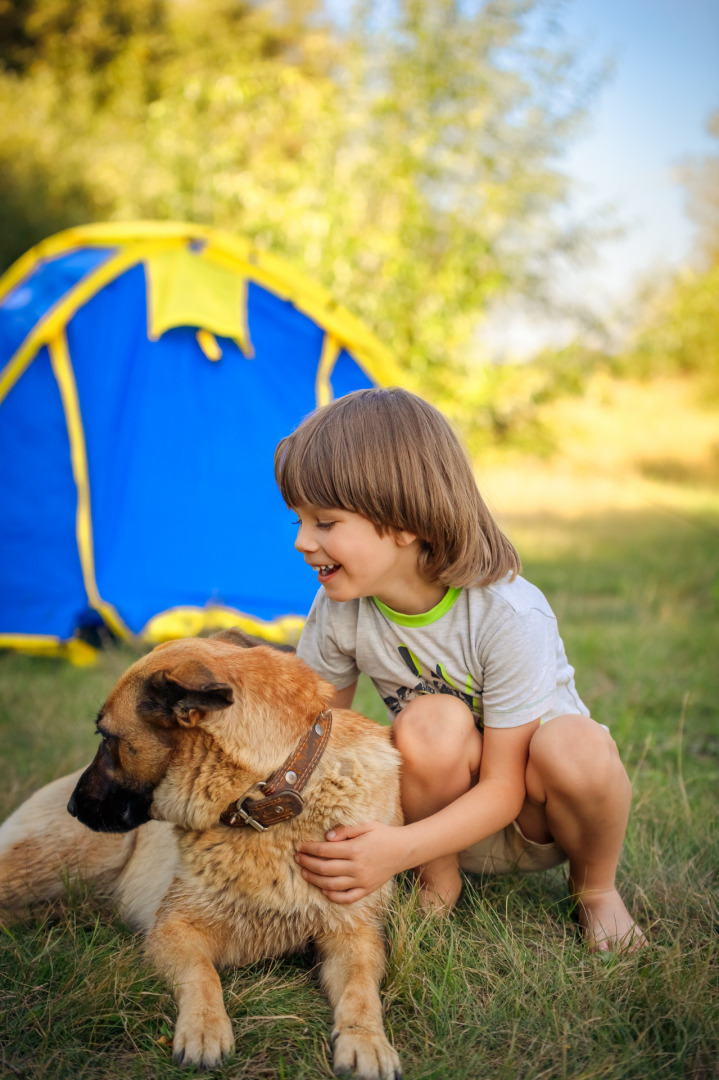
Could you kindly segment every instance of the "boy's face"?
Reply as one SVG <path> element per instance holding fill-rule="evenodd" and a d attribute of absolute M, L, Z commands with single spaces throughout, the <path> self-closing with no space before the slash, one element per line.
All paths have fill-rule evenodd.
<path fill-rule="evenodd" d="M 414 535 L 406 532 L 390 532 L 380 537 L 371 521 L 354 512 L 308 505 L 294 508 L 299 526 L 295 546 L 304 557 L 306 563 L 317 571 L 319 583 L 324 587 L 330 599 L 342 601 L 368 596 L 377 596 L 392 609 L 403 611 L 404 595 L 410 595 L 420 578 L 417 569 L 418 540 Z"/>

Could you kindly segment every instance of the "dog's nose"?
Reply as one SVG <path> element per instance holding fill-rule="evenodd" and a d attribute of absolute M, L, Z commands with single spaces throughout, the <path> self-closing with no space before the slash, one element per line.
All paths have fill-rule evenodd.
<path fill-rule="evenodd" d="M 73 792 L 69 800 L 67 805 L 67 809 L 68 813 L 77 818 L 76 804 L 75 799 L 75 792 Z"/>

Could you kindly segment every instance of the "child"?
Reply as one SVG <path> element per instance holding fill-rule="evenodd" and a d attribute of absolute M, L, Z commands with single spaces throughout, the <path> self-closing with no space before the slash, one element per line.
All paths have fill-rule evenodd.
<path fill-rule="evenodd" d="M 336 688 L 334 707 L 351 707 L 360 671 L 368 674 L 393 715 L 394 740 L 402 756 L 402 828 L 374 822 L 329 831 L 326 842 L 304 843 L 296 856 L 305 877 L 336 903 L 353 903 L 400 871 L 416 867 L 424 905 L 451 911 L 461 891 L 460 867 L 475 872 L 536 871 L 569 860 L 569 884 L 589 948 L 635 947 L 646 942 L 615 888 L 615 875 L 631 804 L 630 783 L 607 729 L 592 720 L 577 693 L 553 613 L 543 595 L 519 575 L 520 559 L 484 504 L 459 441 L 442 415 L 417 396 L 397 388 L 356 391 L 315 412 L 277 446 L 276 478 L 284 499 L 298 516 L 296 547 L 318 576 L 320 587 L 301 637 L 297 654 Z"/>

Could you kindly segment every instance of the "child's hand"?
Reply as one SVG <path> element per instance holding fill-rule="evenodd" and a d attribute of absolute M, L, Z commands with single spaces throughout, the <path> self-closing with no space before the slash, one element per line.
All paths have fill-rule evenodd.
<path fill-rule="evenodd" d="M 332 901 L 345 904 L 352 903 L 377 890 L 395 874 L 409 867 L 403 827 L 390 826 L 375 820 L 356 826 L 338 826 L 327 833 L 327 842 L 304 842 L 299 847 L 294 859 L 302 866 L 302 877 L 319 888 Z"/>

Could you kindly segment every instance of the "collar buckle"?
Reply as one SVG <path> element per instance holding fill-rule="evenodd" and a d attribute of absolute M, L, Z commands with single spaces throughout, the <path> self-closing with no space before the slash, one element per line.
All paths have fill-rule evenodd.
<path fill-rule="evenodd" d="M 267 826 L 263 825 L 253 817 L 249 811 L 243 805 L 249 798 L 250 794 L 256 791 L 256 789 L 263 789 L 266 785 L 266 781 L 260 781 L 253 784 L 237 801 L 233 812 L 233 816 L 236 822 L 238 817 L 247 825 L 259 832 L 267 831 Z"/>

